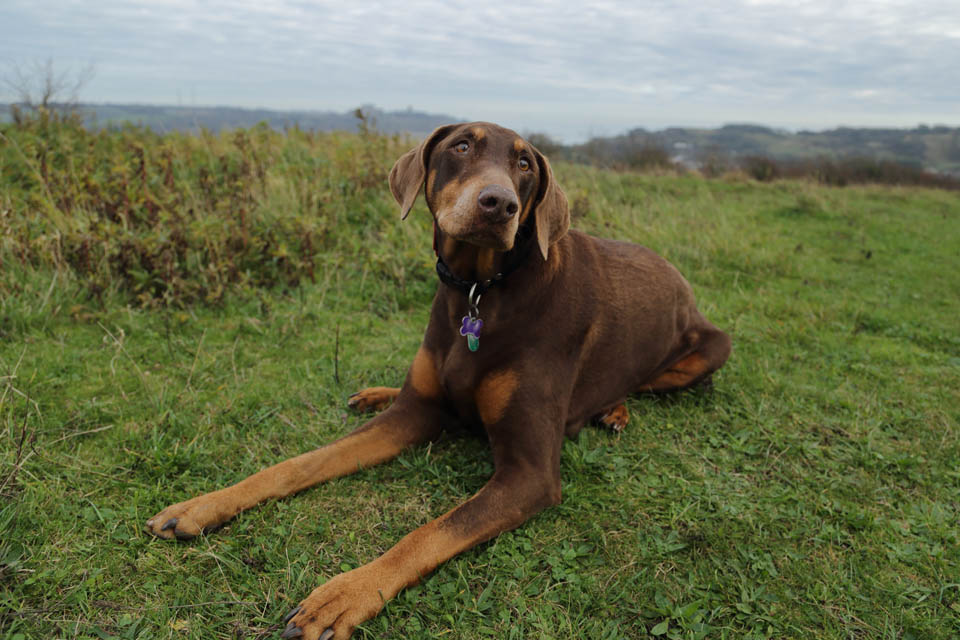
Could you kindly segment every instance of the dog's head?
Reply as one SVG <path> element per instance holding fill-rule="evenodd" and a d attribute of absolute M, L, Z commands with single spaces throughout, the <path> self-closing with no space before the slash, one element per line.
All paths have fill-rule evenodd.
<path fill-rule="evenodd" d="M 392 168 L 389 179 L 392 192 L 405 219 L 425 183 L 425 198 L 437 224 L 444 233 L 458 240 L 500 251 L 513 249 L 518 228 L 533 215 L 538 244 L 545 260 L 550 245 L 560 239 L 569 228 L 569 212 L 566 198 L 554 179 L 550 165 L 544 156 L 515 132 L 490 123 L 477 122 L 439 127 L 417 147 L 402 156 Z"/>

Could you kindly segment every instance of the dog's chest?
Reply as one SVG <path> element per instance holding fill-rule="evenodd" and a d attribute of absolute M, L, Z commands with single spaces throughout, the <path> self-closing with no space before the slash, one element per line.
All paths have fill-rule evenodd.
<path fill-rule="evenodd" d="M 428 327 L 428 340 L 436 345 L 438 372 L 447 404 L 467 427 L 482 429 L 482 421 L 477 406 L 477 393 L 486 377 L 514 366 L 517 355 L 515 335 L 510 330 L 512 317 L 503 313 L 500 303 L 500 290 L 489 292 L 480 307 L 480 314 L 483 320 L 476 350 L 471 350 L 466 336 L 458 330 L 463 326 L 462 318 L 467 312 L 465 301 L 457 297 L 441 306 L 444 311 L 443 320 Z"/>
<path fill-rule="evenodd" d="M 481 380 L 478 368 L 478 353 L 470 352 L 465 344 L 454 344 L 447 354 L 440 368 L 440 378 L 447 400 L 461 419 L 468 423 L 479 423 L 479 418 L 476 406 L 476 389 Z"/>

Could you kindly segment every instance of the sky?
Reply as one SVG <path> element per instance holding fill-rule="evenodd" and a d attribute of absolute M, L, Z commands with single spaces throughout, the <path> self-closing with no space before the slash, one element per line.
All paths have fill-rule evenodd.
<path fill-rule="evenodd" d="M 342 111 L 367 103 L 389 110 L 410 108 L 464 119 L 493 121 L 523 132 L 545 132 L 569 143 L 640 127 L 654 129 L 672 126 L 713 127 L 728 123 L 752 123 L 793 130 L 850 126 L 911 127 L 921 123 L 960 126 L 960 5 L 957 0 L 725 0 L 642 0 L 587 3 L 503 0 L 479 2 L 412 0 L 401 2 L 261 0 L 257 2 L 165 0 L 3 0 L 0 4 L 0 77 L 11 78 L 11 70 L 49 59 L 57 70 L 71 73 L 91 64 L 95 72 L 79 96 L 83 102 L 143 103 Z M 0 84 L 0 101 L 15 97 Z"/>

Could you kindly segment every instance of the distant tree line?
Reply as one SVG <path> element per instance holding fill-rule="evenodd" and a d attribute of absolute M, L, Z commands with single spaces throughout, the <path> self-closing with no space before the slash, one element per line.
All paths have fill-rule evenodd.
<path fill-rule="evenodd" d="M 956 173 L 926 170 L 918 159 L 926 143 L 914 139 L 903 130 L 877 130 L 841 129 L 831 132 L 794 134 L 799 138 L 817 136 L 819 153 L 805 157 L 798 152 L 775 158 L 766 152 L 770 142 L 763 137 L 791 135 L 752 125 L 731 125 L 718 130 L 692 130 L 674 129 L 653 133 L 638 129 L 616 137 L 595 137 L 582 144 L 565 145 L 543 133 L 527 133 L 528 140 L 551 158 L 616 170 L 639 171 L 665 170 L 678 172 L 695 171 L 709 178 L 740 172 L 756 180 L 765 182 L 780 179 L 812 179 L 825 185 L 878 184 L 911 185 L 960 190 L 960 129 L 921 127 L 914 131 L 939 136 L 941 157 L 957 164 Z M 870 156 L 867 151 L 882 148 L 883 156 Z M 680 132 L 687 132 L 687 140 L 678 140 Z"/>

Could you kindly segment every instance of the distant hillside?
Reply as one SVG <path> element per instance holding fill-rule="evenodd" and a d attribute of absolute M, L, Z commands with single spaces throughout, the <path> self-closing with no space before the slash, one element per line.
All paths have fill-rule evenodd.
<path fill-rule="evenodd" d="M 541 133 L 530 134 L 534 143 L 552 157 L 607 166 L 630 166 L 672 163 L 694 168 L 727 163 L 734 164 L 745 158 L 763 156 L 781 163 L 795 163 L 821 158 L 838 159 L 865 158 L 894 162 L 939 173 L 960 176 L 960 128 L 920 126 L 912 129 L 842 128 L 817 132 L 809 131 L 792 132 L 748 124 L 731 124 L 715 129 L 673 127 L 657 131 L 637 128 L 618 136 L 594 138 L 580 145 L 564 145 Z M 131 123 L 147 126 L 157 131 L 196 131 L 203 128 L 215 131 L 232 128 L 251 127 L 262 122 L 277 130 L 295 126 L 305 129 L 355 131 L 359 123 L 355 109 L 344 112 L 322 111 L 286 111 L 229 107 L 196 107 L 119 104 L 80 104 L 79 108 L 90 126 L 99 127 Z M 453 116 L 415 111 L 385 111 L 370 105 L 360 107 L 377 130 L 386 133 L 408 133 L 414 138 L 423 137 L 440 125 L 463 120 Z M 8 105 L 0 104 L 0 121 L 8 120 Z"/>
<path fill-rule="evenodd" d="M 297 126 L 303 129 L 328 131 L 335 130 L 356 131 L 358 123 L 355 109 L 341 113 L 329 111 L 285 111 L 228 107 L 194 107 L 127 104 L 80 104 L 79 108 L 89 125 L 99 127 L 131 123 L 147 126 L 157 131 L 197 131 L 203 128 L 213 131 L 234 128 L 248 128 L 265 121 L 274 130 Z M 385 111 L 366 104 L 361 108 L 366 116 L 371 119 L 377 130 L 386 133 L 408 133 L 413 137 L 425 136 L 438 126 L 461 120 L 449 115 L 424 113 L 410 109 L 403 111 Z M 0 105 L 0 113 L 6 116 L 10 105 Z"/>
<path fill-rule="evenodd" d="M 584 144 L 563 149 L 572 156 L 609 157 L 615 162 L 626 160 L 644 150 L 663 149 L 673 162 L 695 168 L 724 157 L 734 160 L 751 156 L 765 156 L 780 162 L 791 163 L 822 157 L 842 159 L 859 158 L 889 160 L 924 169 L 960 176 L 960 128 L 920 126 L 912 129 L 841 128 L 819 132 L 803 131 L 795 133 L 753 125 L 728 125 L 718 129 L 672 128 L 651 132 L 640 127 L 620 136 L 593 139 Z"/>

